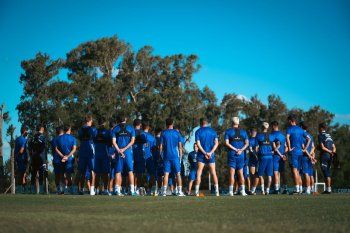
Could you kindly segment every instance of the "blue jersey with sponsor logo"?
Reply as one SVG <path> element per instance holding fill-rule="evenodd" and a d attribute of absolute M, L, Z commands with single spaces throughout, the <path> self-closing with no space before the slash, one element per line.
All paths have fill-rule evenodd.
<path fill-rule="evenodd" d="M 246 139 L 247 140 L 248 140 L 248 136 L 246 131 L 244 129 L 236 128 L 232 128 L 225 131 L 225 140 L 229 140 L 230 145 L 237 149 L 241 149 L 244 147 Z M 236 155 L 236 152 L 230 149 L 229 150 L 229 155 Z M 241 153 L 244 154 L 244 152 Z"/>
<path fill-rule="evenodd" d="M 120 124 L 118 124 L 112 131 L 112 138 L 116 138 L 116 142 L 119 148 L 123 148 L 127 146 L 134 137 L 135 139 L 135 131 L 133 127 L 133 126 L 122 123 Z M 131 146 L 127 151 L 131 151 L 132 150 Z"/>
<path fill-rule="evenodd" d="M 258 155 L 261 156 L 272 156 L 273 154 L 273 143 L 275 139 L 275 136 L 271 134 L 267 133 L 258 133 L 256 137 L 256 146 L 260 147 L 259 148 L 258 151 Z"/>

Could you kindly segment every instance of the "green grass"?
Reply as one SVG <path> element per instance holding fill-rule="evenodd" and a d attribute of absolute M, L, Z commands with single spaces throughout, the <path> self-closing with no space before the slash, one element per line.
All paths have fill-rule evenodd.
<path fill-rule="evenodd" d="M 270 232 L 274 231 L 293 232 L 350 232 L 350 195 L 335 195 L 301 196 L 292 196 L 280 195 L 240 197 L 206 197 L 202 198 L 190 197 L 133 197 L 116 197 L 98 196 L 92 197 L 88 196 L 24 195 L 0 195 L 0 232 L 100 232 L 202 232 Z"/>

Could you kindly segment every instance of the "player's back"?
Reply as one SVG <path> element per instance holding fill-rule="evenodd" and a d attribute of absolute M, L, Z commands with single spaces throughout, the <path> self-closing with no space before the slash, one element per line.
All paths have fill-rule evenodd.
<path fill-rule="evenodd" d="M 302 154 L 302 147 L 304 139 L 304 138 L 306 134 L 302 128 L 294 125 L 295 126 L 289 126 L 287 129 L 287 135 L 290 135 L 290 140 L 291 148 L 294 148 L 292 152 L 300 154 Z"/>
<path fill-rule="evenodd" d="M 202 147 L 205 151 L 209 151 L 214 147 L 215 143 L 215 139 L 219 138 L 218 137 L 217 132 L 216 134 L 215 130 L 210 127 L 202 127 L 196 131 L 195 136 L 196 141 L 198 141 L 199 140 Z"/>
<path fill-rule="evenodd" d="M 68 134 L 64 134 L 60 136 L 59 136 L 56 141 L 56 145 L 58 149 L 61 153 L 65 155 L 69 154 L 72 150 L 73 146 L 77 145 L 76 144 L 76 140 L 72 135 Z"/>
<path fill-rule="evenodd" d="M 178 158 L 179 158 L 179 154 L 178 147 L 180 141 L 181 143 L 181 137 L 180 133 L 176 130 L 172 129 L 168 129 L 163 131 L 162 130 L 161 140 L 161 144 L 162 142 L 164 152 L 163 155 L 164 159 L 172 160 Z"/>

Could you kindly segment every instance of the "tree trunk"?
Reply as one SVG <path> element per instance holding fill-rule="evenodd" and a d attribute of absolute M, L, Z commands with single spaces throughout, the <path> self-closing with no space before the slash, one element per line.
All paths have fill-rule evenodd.
<path fill-rule="evenodd" d="M 14 154 L 14 149 L 11 145 L 11 194 L 15 194 L 15 187 L 16 189 L 15 185 L 16 187 L 15 182 L 15 163 L 14 159 L 15 161 Z"/>

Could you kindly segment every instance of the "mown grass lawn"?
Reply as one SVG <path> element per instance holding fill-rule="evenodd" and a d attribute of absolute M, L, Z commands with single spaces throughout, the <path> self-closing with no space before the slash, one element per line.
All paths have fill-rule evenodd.
<path fill-rule="evenodd" d="M 186 232 L 276 232 L 280 231 L 287 232 L 350 232 L 350 195 L 332 194 L 334 195 L 302 196 L 272 195 L 268 196 L 230 197 L 215 197 L 209 196 L 201 198 L 191 197 L 125 197 L 91 196 L 21 195 L 0 195 L 0 232 L 92 232 Z"/>

